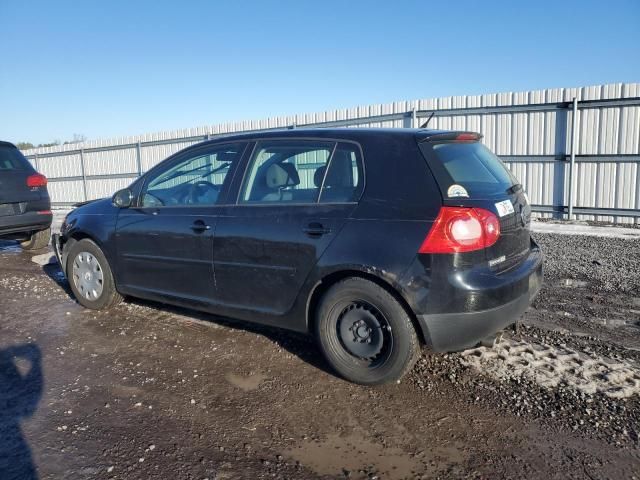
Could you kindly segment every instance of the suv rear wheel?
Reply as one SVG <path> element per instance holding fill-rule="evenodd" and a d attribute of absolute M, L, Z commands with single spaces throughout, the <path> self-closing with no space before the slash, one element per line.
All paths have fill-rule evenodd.
<path fill-rule="evenodd" d="M 316 311 L 316 336 L 321 349 L 328 362 L 342 377 L 353 382 L 365 385 L 375 385 L 388 383 L 398 380 L 411 369 L 417 359 L 419 351 L 419 342 L 409 315 L 403 307 L 388 291 L 371 281 L 362 278 L 352 277 L 341 281 L 332 286 L 323 296 Z"/>
<path fill-rule="evenodd" d="M 98 310 L 106 309 L 116 305 L 122 301 L 122 297 L 116 290 L 111 270 L 107 260 L 100 248 L 92 240 L 84 239 L 73 244 L 67 258 L 67 265 L 66 270 L 70 285 L 74 295 L 80 304 L 87 308 Z"/>
<path fill-rule="evenodd" d="M 22 249 L 27 250 L 37 250 L 45 248 L 48 244 L 50 240 L 51 234 L 50 228 L 32 233 L 28 240 L 21 242 Z"/>

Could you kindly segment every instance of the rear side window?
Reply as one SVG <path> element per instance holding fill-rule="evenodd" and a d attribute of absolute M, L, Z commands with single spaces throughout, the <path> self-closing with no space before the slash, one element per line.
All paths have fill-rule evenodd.
<path fill-rule="evenodd" d="M 239 203 L 317 203 L 323 176 L 329 161 L 336 147 L 336 142 L 330 142 L 299 140 L 275 140 L 259 142 L 256 147 L 249 165 Z"/>
<path fill-rule="evenodd" d="M 0 171 L 13 170 L 32 170 L 31 164 L 28 161 L 17 148 L 6 146 L 0 146 Z"/>
<path fill-rule="evenodd" d="M 363 188 L 364 180 L 361 155 L 358 147 L 352 144 L 329 141 L 299 140 L 274 140 L 258 142 L 249 165 L 239 199 L 240 203 L 288 203 L 292 204 L 335 203 L 344 203 L 357 201 Z"/>
<path fill-rule="evenodd" d="M 331 160 L 326 173 L 324 170 L 316 172 L 316 181 L 321 183 L 322 189 L 319 202 L 323 203 L 333 203 L 356 202 L 359 198 L 364 187 L 364 179 L 361 155 L 358 147 L 353 144 L 345 143 L 339 143 Z"/>
<path fill-rule="evenodd" d="M 472 196 L 501 194 L 518 182 L 498 157 L 482 144 L 478 142 L 469 143 L 457 142 L 435 143 L 425 142 L 421 144 L 421 149 L 431 148 L 436 161 L 431 164 L 435 174 L 445 195 L 451 185 L 461 185 Z"/>

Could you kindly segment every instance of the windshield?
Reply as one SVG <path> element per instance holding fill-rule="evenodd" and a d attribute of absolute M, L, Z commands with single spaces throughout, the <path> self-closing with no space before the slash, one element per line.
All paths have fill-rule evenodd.
<path fill-rule="evenodd" d="M 468 143 L 450 142 L 444 143 L 429 144 L 439 161 L 437 167 L 442 166 L 436 174 L 440 181 L 447 184 L 440 187 L 445 191 L 452 185 L 460 185 L 468 192 L 469 196 L 492 195 L 504 193 L 519 183 L 498 157 L 482 144 L 478 142 Z"/>

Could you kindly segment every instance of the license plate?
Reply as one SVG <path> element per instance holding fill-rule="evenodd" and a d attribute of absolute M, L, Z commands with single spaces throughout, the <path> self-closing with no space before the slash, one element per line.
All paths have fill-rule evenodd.
<path fill-rule="evenodd" d="M 510 200 L 506 200 L 499 202 L 495 203 L 495 206 L 498 213 L 499 217 L 501 217 L 514 213 L 514 209 L 513 205 Z"/>

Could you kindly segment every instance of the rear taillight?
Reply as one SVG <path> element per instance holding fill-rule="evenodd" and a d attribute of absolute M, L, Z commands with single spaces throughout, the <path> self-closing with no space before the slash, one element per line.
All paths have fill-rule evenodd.
<path fill-rule="evenodd" d="M 26 182 L 28 187 L 32 188 L 37 187 L 43 187 L 47 185 L 47 178 L 43 175 L 38 173 L 28 176 Z"/>
<path fill-rule="evenodd" d="M 489 211 L 479 208 L 449 207 L 445 206 L 441 208 L 438 216 L 431 229 L 420 248 L 418 253 L 454 253 L 467 252 L 486 248 L 494 244 L 500 236 L 500 225 L 497 217 Z"/>

